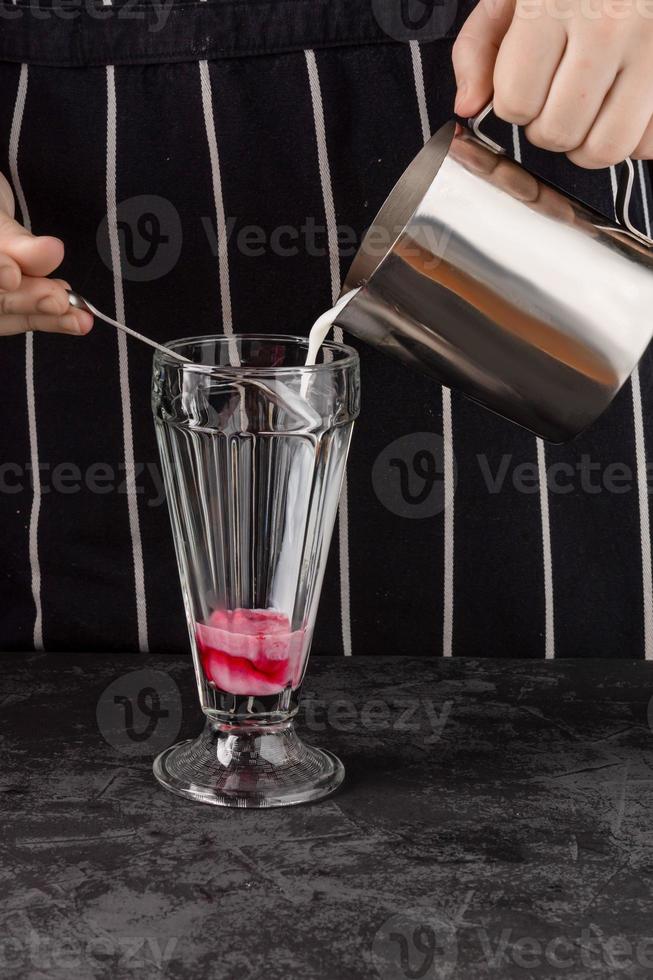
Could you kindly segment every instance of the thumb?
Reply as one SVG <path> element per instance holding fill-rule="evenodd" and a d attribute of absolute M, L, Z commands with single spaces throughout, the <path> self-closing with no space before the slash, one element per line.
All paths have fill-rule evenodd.
<path fill-rule="evenodd" d="M 62 263 L 64 255 L 64 244 L 59 239 L 49 236 L 35 236 L 6 213 L 0 210 L 0 254 L 4 260 L 9 260 L 8 265 L 14 267 L 15 281 L 10 286 L 3 281 L 2 288 L 15 289 L 19 287 L 22 275 L 37 277 L 48 276 Z"/>
<path fill-rule="evenodd" d="M 454 45 L 452 56 L 457 86 L 455 110 L 458 115 L 468 118 L 475 115 L 492 99 L 494 68 L 499 48 L 512 20 L 514 9 L 514 0 L 481 0 L 466 20 Z"/>
<path fill-rule="evenodd" d="M 14 261 L 20 268 L 23 275 L 34 277 L 43 277 L 48 276 L 61 265 L 64 257 L 64 244 L 60 239 L 50 236 L 35 236 L 12 220 L 10 225 L 3 225 L 0 221 L 0 252 Z"/>
<path fill-rule="evenodd" d="M 0 286 L 4 289 L 18 289 L 23 274 L 34 277 L 48 276 L 63 262 L 64 246 L 59 239 L 49 236 L 35 236 L 14 219 L 15 203 L 11 186 L 4 175 L 0 174 L 0 255 L 3 259 L 0 263 Z"/>

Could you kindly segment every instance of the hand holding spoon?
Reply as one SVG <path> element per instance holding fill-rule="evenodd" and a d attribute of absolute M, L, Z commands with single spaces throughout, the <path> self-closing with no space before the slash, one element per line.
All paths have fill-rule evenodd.
<path fill-rule="evenodd" d="M 67 289 L 70 305 L 75 308 L 85 310 L 100 319 L 146 344 L 155 349 L 184 363 L 194 363 L 189 359 L 179 354 L 170 348 L 155 341 L 147 337 L 109 317 L 101 312 L 86 299 L 79 294 Z"/>

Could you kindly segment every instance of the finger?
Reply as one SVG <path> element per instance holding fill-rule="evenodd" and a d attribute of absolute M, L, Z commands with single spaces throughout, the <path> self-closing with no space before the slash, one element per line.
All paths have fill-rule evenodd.
<path fill-rule="evenodd" d="M 33 276 L 47 276 L 57 268 L 63 260 L 64 254 L 64 244 L 59 239 L 49 236 L 34 236 L 12 218 L 5 214 L 0 214 L 0 252 L 14 260 L 25 274 Z"/>
<path fill-rule="evenodd" d="M 485 176 L 490 175 L 498 165 L 500 159 L 498 155 L 490 151 L 484 146 L 470 139 L 459 139 L 452 142 L 450 152 L 452 158 L 463 164 L 466 170 Z"/>
<path fill-rule="evenodd" d="M 87 311 L 72 308 L 65 318 L 72 316 L 77 322 L 77 328 L 80 334 L 84 335 L 90 332 L 94 323 L 94 317 Z"/>
<path fill-rule="evenodd" d="M 42 278 L 23 277 L 19 289 L 11 292 L 0 293 L 0 314 L 5 315 L 15 314 L 44 313 L 49 315 L 62 316 L 69 311 L 69 298 L 66 292 L 66 288 L 61 280 Z"/>
<path fill-rule="evenodd" d="M 60 317 L 37 314 L 22 315 L 18 314 L 0 318 L 0 335 L 9 336 L 34 331 L 52 333 L 62 333 L 76 336 L 87 334 L 92 326 L 92 317 L 86 311 L 76 310 Z"/>
<path fill-rule="evenodd" d="M 579 166 L 589 169 L 601 169 L 618 163 L 633 152 L 640 143 L 653 114 L 653 93 L 641 83 L 648 73 L 648 66 L 632 64 L 621 72 L 607 95 L 592 127 L 581 145 L 567 155 Z"/>
<path fill-rule="evenodd" d="M 577 148 L 583 143 L 596 119 L 607 94 L 615 82 L 619 66 L 618 61 L 607 58 L 601 50 L 583 43 L 582 39 L 573 38 L 569 41 L 552 81 L 543 108 L 526 129 L 526 137 L 534 145 L 557 152 L 567 152 Z"/>
<path fill-rule="evenodd" d="M 540 182 L 539 185 L 539 192 L 537 204 L 535 209 L 539 212 L 553 218 L 557 221 L 570 225 L 575 225 L 578 223 L 574 206 L 564 195 L 553 188 L 550 188 Z"/>
<path fill-rule="evenodd" d="M 513 124 L 524 125 L 536 118 L 546 102 L 552 80 L 563 56 L 566 43 L 566 34 L 563 24 L 553 19 L 543 19 L 535 25 L 529 20 L 523 18 L 518 8 L 509 29 L 500 46 L 494 72 L 494 112 L 502 119 Z"/>
<path fill-rule="evenodd" d="M 17 290 L 20 286 L 22 278 L 22 272 L 17 262 L 6 255 L 0 254 L 0 289 L 7 291 L 12 291 Z"/>
<path fill-rule="evenodd" d="M 14 217 L 15 207 L 14 196 L 10 185 L 4 175 L 0 174 L 0 210 L 4 212 L 10 217 Z"/>
<path fill-rule="evenodd" d="M 452 56 L 457 86 L 455 110 L 462 117 L 470 117 L 478 113 L 492 98 L 494 66 L 501 41 L 509 27 L 513 11 L 512 0 L 481 0 L 465 22 L 454 45 Z"/>
<path fill-rule="evenodd" d="M 513 198 L 527 202 L 536 202 L 539 196 L 540 186 L 538 181 L 524 169 L 516 165 L 510 160 L 500 157 L 498 166 L 493 173 L 490 182 L 506 191 Z"/>
<path fill-rule="evenodd" d="M 638 145 L 632 153 L 631 156 L 636 159 L 648 160 L 653 159 L 653 117 L 649 122 Z"/>
<path fill-rule="evenodd" d="M 515 163 L 493 152 L 471 139 L 461 139 L 453 141 L 449 153 L 468 170 L 487 178 L 487 182 L 506 190 L 512 197 L 529 202 L 536 201 L 539 195 L 539 183 L 528 171 L 515 165 Z"/>

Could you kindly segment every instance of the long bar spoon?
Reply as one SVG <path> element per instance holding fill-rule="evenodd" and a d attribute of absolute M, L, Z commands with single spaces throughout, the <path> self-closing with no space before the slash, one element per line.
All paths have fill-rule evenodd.
<path fill-rule="evenodd" d="M 75 308 L 87 311 L 87 312 L 155 349 L 184 363 L 193 363 L 191 360 L 181 355 L 167 346 L 162 345 L 113 319 L 109 317 L 100 311 L 86 299 L 79 294 L 67 289 L 70 305 Z"/>

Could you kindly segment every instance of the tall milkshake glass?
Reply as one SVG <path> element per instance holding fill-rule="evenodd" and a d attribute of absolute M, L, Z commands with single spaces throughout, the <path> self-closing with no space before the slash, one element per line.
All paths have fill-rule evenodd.
<path fill-rule="evenodd" d="M 319 364 L 306 368 L 307 340 L 288 336 L 243 335 L 189 338 L 168 345 L 191 361 L 187 365 L 159 351 L 154 357 L 153 408 L 201 706 L 207 720 L 198 738 L 170 747 L 155 760 L 154 774 L 165 787 L 183 796 L 223 806 L 266 807 L 301 803 L 327 795 L 342 782 L 344 768 L 336 756 L 300 741 L 293 724 L 309 652 L 352 431 L 360 400 L 358 355 L 350 347 L 325 343 Z"/>

